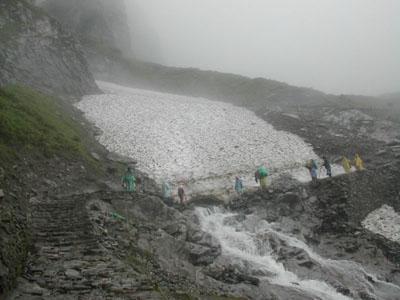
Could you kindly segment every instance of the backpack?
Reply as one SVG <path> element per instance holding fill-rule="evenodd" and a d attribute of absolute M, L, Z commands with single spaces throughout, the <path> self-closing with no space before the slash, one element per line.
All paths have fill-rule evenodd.
<path fill-rule="evenodd" d="M 258 169 L 258 173 L 260 177 L 261 178 L 266 177 L 268 176 L 268 172 L 266 168 L 266 167 L 263 166 Z"/>

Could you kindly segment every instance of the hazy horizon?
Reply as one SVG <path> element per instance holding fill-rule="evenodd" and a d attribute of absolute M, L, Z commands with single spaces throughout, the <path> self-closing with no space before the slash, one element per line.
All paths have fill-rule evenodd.
<path fill-rule="evenodd" d="M 177 67 L 191 67 L 239 74 L 251 77 L 263 77 L 285 82 L 294 85 L 314 88 L 327 93 L 375 95 L 400 91 L 400 22 L 397 15 L 400 10 L 400 1 L 392 0 L 301 0 L 244 0 L 125 0 L 128 14 L 133 33 L 133 45 L 136 56 L 140 59 Z"/>

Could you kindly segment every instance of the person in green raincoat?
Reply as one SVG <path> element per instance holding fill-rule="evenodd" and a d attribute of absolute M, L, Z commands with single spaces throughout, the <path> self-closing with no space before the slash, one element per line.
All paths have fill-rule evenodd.
<path fill-rule="evenodd" d="M 128 193 L 129 192 L 135 192 L 136 190 L 136 180 L 135 176 L 134 176 L 131 168 L 129 166 L 126 173 L 123 177 L 122 180 L 122 185 Z"/>
<path fill-rule="evenodd" d="M 267 177 L 269 176 L 268 171 L 266 167 L 262 165 L 257 169 L 257 170 L 255 173 L 255 180 L 258 184 L 258 180 L 260 183 L 260 187 L 262 190 L 267 189 L 268 185 Z"/>

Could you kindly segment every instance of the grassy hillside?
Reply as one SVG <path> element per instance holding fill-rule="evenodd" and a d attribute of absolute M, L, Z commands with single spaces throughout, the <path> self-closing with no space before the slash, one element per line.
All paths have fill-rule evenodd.
<path fill-rule="evenodd" d="M 27 88 L 16 86 L 11 86 L 4 88 L 0 88 L 0 164 L 6 164 L 18 158 L 18 153 L 31 152 L 32 154 L 50 156 L 54 154 L 65 156 L 72 156 L 78 154 L 84 157 L 88 157 L 86 150 L 80 139 L 81 132 L 77 124 L 69 117 L 65 116 L 62 112 L 62 108 L 56 98 L 50 97 Z"/>

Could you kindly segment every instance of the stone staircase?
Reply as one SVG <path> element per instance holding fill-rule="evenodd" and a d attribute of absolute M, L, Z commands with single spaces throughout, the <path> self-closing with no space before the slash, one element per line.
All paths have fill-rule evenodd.
<path fill-rule="evenodd" d="M 109 250 L 102 246 L 98 237 L 94 234 L 93 227 L 86 208 L 85 196 L 76 195 L 57 199 L 31 199 L 30 204 L 31 213 L 29 221 L 32 232 L 32 237 L 35 250 L 30 263 L 25 273 L 24 278 L 20 280 L 19 286 L 9 299 L 32 299 L 37 300 L 72 299 L 145 299 L 142 292 L 154 289 L 143 275 L 139 274 L 119 259 Z"/>

